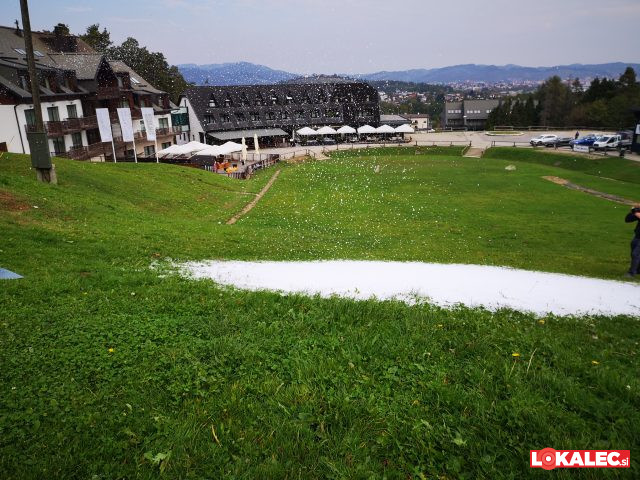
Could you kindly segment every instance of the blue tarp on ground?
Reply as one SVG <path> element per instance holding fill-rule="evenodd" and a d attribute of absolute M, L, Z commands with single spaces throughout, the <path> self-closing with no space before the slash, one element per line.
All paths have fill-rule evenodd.
<path fill-rule="evenodd" d="M 22 276 L 8 270 L 1 268 L 0 269 L 0 279 L 16 279 L 23 278 Z"/>

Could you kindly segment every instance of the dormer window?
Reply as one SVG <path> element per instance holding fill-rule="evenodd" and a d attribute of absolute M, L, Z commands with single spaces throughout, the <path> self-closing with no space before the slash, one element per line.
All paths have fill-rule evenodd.
<path fill-rule="evenodd" d="M 22 55 L 26 55 L 26 51 L 24 49 L 20 48 L 14 48 L 14 49 L 18 54 Z"/>
<path fill-rule="evenodd" d="M 211 96 L 209 100 L 209 107 L 213 107 L 214 108 L 218 106 L 216 101 L 215 98 L 216 97 Z"/>
<path fill-rule="evenodd" d="M 255 104 L 256 106 L 260 106 L 264 105 L 264 100 L 261 94 L 256 95 Z"/>
<path fill-rule="evenodd" d="M 135 77 L 131 77 L 130 79 L 134 84 L 139 85 L 141 82 L 137 79 Z"/>
<path fill-rule="evenodd" d="M 43 55 L 40 51 L 37 50 L 34 50 L 34 55 L 38 57 L 44 57 L 44 53 Z"/>
<path fill-rule="evenodd" d="M 231 98 L 228 95 L 225 100 L 225 107 L 229 107 L 233 106 L 233 102 Z"/>
<path fill-rule="evenodd" d="M 241 106 L 249 106 L 250 103 L 246 94 L 247 93 L 242 93 L 240 102 L 241 104 Z"/>
<path fill-rule="evenodd" d="M 293 103 L 293 98 L 290 93 L 288 93 L 285 98 L 285 103 L 288 105 L 292 103 Z"/>
<path fill-rule="evenodd" d="M 277 105 L 278 103 L 278 98 L 275 92 L 271 92 L 270 99 L 271 106 L 272 105 Z"/>

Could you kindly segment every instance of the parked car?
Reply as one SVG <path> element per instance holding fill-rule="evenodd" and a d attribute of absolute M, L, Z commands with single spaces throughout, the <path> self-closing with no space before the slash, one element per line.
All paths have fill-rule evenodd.
<path fill-rule="evenodd" d="M 536 146 L 553 146 L 556 141 L 557 141 L 558 137 L 557 135 L 549 134 L 545 134 L 535 137 L 530 140 L 530 144 L 535 147 Z"/>
<path fill-rule="evenodd" d="M 555 147 L 570 146 L 570 142 L 572 141 L 572 137 L 558 137 L 553 143 L 549 144 L 545 144 L 545 146 L 549 147 L 553 146 Z"/>
<path fill-rule="evenodd" d="M 577 145 L 587 146 L 591 147 L 595 141 L 596 141 L 603 135 L 599 134 L 589 134 L 587 135 L 570 141 L 570 145 L 572 146 Z"/>
<path fill-rule="evenodd" d="M 625 140 L 621 134 L 615 134 L 613 135 L 607 135 L 603 136 L 593 143 L 593 148 L 596 150 L 606 150 L 622 148 L 622 149 L 626 149 L 630 148 L 631 140 L 626 139 Z"/>

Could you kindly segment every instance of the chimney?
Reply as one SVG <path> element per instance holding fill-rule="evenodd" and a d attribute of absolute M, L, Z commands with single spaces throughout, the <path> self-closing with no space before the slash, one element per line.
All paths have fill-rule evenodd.
<path fill-rule="evenodd" d="M 69 30 L 67 26 L 61 23 L 60 23 L 54 27 L 54 47 L 57 51 L 67 53 L 73 53 L 77 52 L 77 38 L 74 36 L 69 34 Z"/>
<path fill-rule="evenodd" d="M 15 23 L 16 27 L 15 32 L 16 35 L 20 37 L 22 37 L 22 31 L 20 28 L 18 20 L 16 18 Z"/>

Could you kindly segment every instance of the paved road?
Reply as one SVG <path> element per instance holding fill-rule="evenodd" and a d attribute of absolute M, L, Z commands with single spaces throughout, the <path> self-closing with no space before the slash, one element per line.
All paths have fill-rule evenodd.
<path fill-rule="evenodd" d="M 444 143 L 465 144 L 471 143 L 472 147 L 484 149 L 491 147 L 493 142 L 497 142 L 498 146 L 506 146 L 510 143 L 516 142 L 516 144 L 528 144 L 531 138 L 544 134 L 555 134 L 562 137 L 572 137 L 576 132 L 559 131 L 539 132 L 531 132 L 527 131 L 520 135 L 496 135 L 498 136 L 487 135 L 485 132 L 462 131 L 458 132 L 447 132 L 429 133 L 419 132 L 409 135 L 412 141 L 428 143 L 434 142 L 440 144 Z M 307 149 L 321 155 L 323 149 L 332 150 L 336 146 L 315 146 L 303 147 L 299 146 L 297 147 L 292 147 L 261 149 L 261 153 L 278 153 L 283 154 Z M 603 134 L 608 132 L 590 130 L 581 130 L 579 135 L 583 136 L 592 133 Z M 640 162 L 640 155 L 634 154 L 627 154 L 628 159 Z M 363 148 L 367 146 L 366 144 L 357 144 L 357 148 Z M 380 146 L 379 144 L 369 144 L 371 147 Z M 569 153 L 567 148 L 561 151 Z M 615 156 L 614 152 L 611 157 Z"/>

